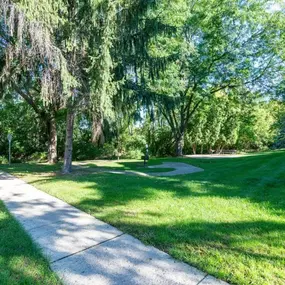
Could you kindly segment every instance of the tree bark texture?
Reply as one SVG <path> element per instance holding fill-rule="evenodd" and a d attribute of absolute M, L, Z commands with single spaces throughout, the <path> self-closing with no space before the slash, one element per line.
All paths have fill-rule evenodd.
<path fill-rule="evenodd" d="M 183 156 L 184 140 L 184 133 L 179 134 L 176 138 L 176 156 Z"/>
<path fill-rule="evenodd" d="M 98 145 L 98 146 L 102 146 L 104 144 L 105 140 L 104 134 L 103 131 L 103 125 L 101 116 L 97 116 L 99 115 L 95 113 L 93 113 L 92 118 L 92 143 Z"/>
<path fill-rule="evenodd" d="M 73 140 L 73 135 L 74 123 L 75 113 L 73 109 L 74 108 L 68 108 L 67 114 L 66 129 L 65 151 L 64 156 L 64 163 L 62 171 L 65 174 L 71 173 L 72 169 L 72 160 Z"/>
<path fill-rule="evenodd" d="M 54 116 L 47 122 L 48 130 L 48 134 L 49 138 L 48 145 L 48 161 L 50 164 L 54 164 L 57 163 L 58 159 L 57 152 L 57 130 L 56 123 L 56 119 Z"/>

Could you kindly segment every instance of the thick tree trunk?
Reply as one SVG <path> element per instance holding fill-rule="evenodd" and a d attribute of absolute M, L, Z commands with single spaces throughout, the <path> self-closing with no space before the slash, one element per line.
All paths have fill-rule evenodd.
<path fill-rule="evenodd" d="M 93 112 L 92 125 L 92 143 L 101 146 L 104 144 L 105 140 L 104 134 L 103 131 L 103 125 L 102 120 L 98 114 L 94 113 Z"/>
<path fill-rule="evenodd" d="M 73 136 L 74 122 L 75 114 L 73 109 L 71 108 L 69 108 L 67 113 L 66 132 L 65 148 L 64 159 L 64 163 L 62 171 L 65 174 L 67 174 L 71 172 L 72 168 L 72 160 L 73 140 Z"/>
<path fill-rule="evenodd" d="M 176 156 L 183 156 L 184 140 L 184 133 L 179 134 L 176 138 Z"/>
<path fill-rule="evenodd" d="M 50 164 L 54 164 L 57 163 L 58 158 L 57 153 L 57 133 L 56 120 L 54 116 L 48 121 L 49 142 L 48 140 L 48 161 Z"/>

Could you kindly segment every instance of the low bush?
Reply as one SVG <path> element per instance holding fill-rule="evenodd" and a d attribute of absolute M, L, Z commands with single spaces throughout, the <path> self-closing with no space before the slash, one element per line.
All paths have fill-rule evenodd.
<path fill-rule="evenodd" d="M 0 156 L 0 164 L 8 164 L 9 163 L 7 158 L 4 156 Z"/>

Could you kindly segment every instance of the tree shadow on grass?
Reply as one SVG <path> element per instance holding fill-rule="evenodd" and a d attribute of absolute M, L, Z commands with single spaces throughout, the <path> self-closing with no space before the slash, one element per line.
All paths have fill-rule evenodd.
<path fill-rule="evenodd" d="M 232 222 L 207 222 L 203 221 L 199 222 L 178 222 L 159 225 L 149 225 L 133 222 L 131 224 L 132 234 L 143 237 L 145 242 L 151 244 L 156 240 L 160 247 L 168 251 L 174 244 L 186 245 L 196 247 L 210 247 L 224 250 L 228 250 L 247 255 L 256 258 L 262 258 L 269 260 L 281 261 L 285 264 L 284 248 L 285 244 L 285 223 L 270 221 L 258 220 L 256 221 Z M 121 228 L 130 229 L 130 224 L 122 222 L 120 224 Z M 279 250 L 269 250 L 263 246 L 270 243 L 271 247 Z M 161 234 L 167 230 L 167 239 L 161 239 Z M 247 242 L 257 245 L 255 247 L 247 246 Z M 150 235 L 143 235 L 146 231 Z M 280 234 L 277 237 L 276 233 Z"/>
<path fill-rule="evenodd" d="M 173 198 L 216 197 L 227 199 L 240 198 L 258 204 L 269 211 L 272 214 L 285 216 L 285 174 L 285 152 L 272 153 L 264 155 L 227 159 L 182 159 L 183 161 L 205 169 L 204 172 L 172 177 L 140 177 L 102 173 L 89 174 L 77 176 L 48 176 L 43 178 L 35 179 L 32 183 L 39 185 L 54 182 L 70 181 L 78 183 L 83 183 L 81 189 L 89 189 L 89 195 L 88 200 L 86 197 L 76 205 L 88 208 L 98 209 L 102 206 L 107 207 L 112 207 L 115 205 L 126 205 L 132 201 L 145 200 L 150 200 L 156 197 L 160 193 L 166 192 L 171 194 Z M 41 171 L 45 170 L 50 171 L 49 165 L 41 166 Z M 94 198 L 91 193 L 94 188 L 94 194 L 99 193 L 101 198 Z M 17 172 L 17 166 L 12 171 Z M 36 164 L 32 168 L 36 168 Z"/>
<path fill-rule="evenodd" d="M 53 165 L 45 163 L 13 163 L 15 164 L 7 165 L 1 165 L 0 163 L 0 170 L 13 174 L 17 173 L 20 174 L 47 173 L 52 173 L 61 169 L 62 165 L 62 163 L 55 164 Z"/>
<path fill-rule="evenodd" d="M 35 245 L 30 238 L 22 228 L 9 213 L 1 201 L 0 202 L 0 284 L 15 285 L 21 284 L 34 285 L 38 284 L 57 285 L 62 284 L 53 272 L 50 270 L 48 262 L 44 259 L 39 250 Z"/>
<path fill-rule="evenodd" d="M 205 169 L 205 172 L 168 178 L 157 178 L 133 177 L 107 174 L 84 175 L 79 177 L 67 176 L 56 176 L 46 177 L 33 182 L 40 186 L 53 182 L 76 182 L 76 185 L 68 185 L 71 197 L 73 191 L 78 191 L 78 197 L 72 201 L 73 205 L 93 215 L 102 214 L 103 219 L 110 222 L 126 232 L 134 235 L 147 243 L 154 245 L 167 252 L 218 277 L 226 279 L 234 283 L 243 284 L 244 279 L 240 279 L 239 274 L 228 272 L 242 265 L 253 266 L 252 270 L 240 269 L 245 274 L 250 274 L 246 278 L 255 284 L 283 284 L 285 279 L 283 268 L 285 264 L 284 256 L 285 222 L 279 216 L 284 216 L 285 204 L 284 197 L 285 193 L 284 180 L 284 155 L 272 155 L 227 159 L 216 161 L 204 160 L 198 160 L 196 165 Z M 159 198 L 161 193 L 171 199 L 185 200 L 195 198 L 222 198 L 226 200 L 239 199 L 256 204 L 273 219 L 263 220 L 257 214 L 255 219 L 248 221 L 213 222 L 179 219 L 173 220 L 163 220 L 165 213 L 161 213 L 158 209 L 137 211 L 132 208 L 131 203 L 142 201 L 146 206 L 148 201 Z M 153 218 L 162 219 L 159 223 L 151 223 Z M 64 200 L 60 190 L 56 195 Z M 138 219 L 139 215 L 143 216 L 147 220 Z M 263 277 L 263 270 L 266 270 L 267 277 Z M 188 161 L 195 165 L 194 160 Z M 116 206 L 124 206 L 122 209 Z M 255 272 L 256 276 L 250 276 Z"/>
<path fill-rule="evenodd" d="M 177 258 L 219 278 L 221 278 L 233 284 L 284 284 L 285 280 L 285 274 L 284 270 L 285 260 L 285 241 L 285 223 L 272 222 L 260 220 L 261 221 L 245 222 L 219 223 L 195 222 L 166 224 L 160 225 L 148 225 L 134 222 L 132 223 L 126 223 L 122 222 L 118 224 L 121 229 L 135 236 L 144 242 L 153 245 Z"/>

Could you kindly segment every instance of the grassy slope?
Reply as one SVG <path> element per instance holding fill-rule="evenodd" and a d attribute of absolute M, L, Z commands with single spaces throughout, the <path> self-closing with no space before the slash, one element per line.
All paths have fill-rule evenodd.
<path fill-rule="evenodd" d="M 46 260 L 42 256 L 38 248 L 36 248 L 29 237 L 14 219 L 8 212 L 0 200 L 0 285 L 19 285 L 23 284 L 36 285 L 36 284 L 41 285 L 43 284 L 48 285 L 62 284 L 58 280 L 54 273 L 52 273 Z"/>
<path fill-rule="evenodd" d="M 183 159 L 183 161 L 204 168 L 205 172 L 182 176 L 158 178 L 150 178 L 107 174 L 47 177 L 35 174 L 39 172 L 53 170 L 50 166 L 23 165 L 10 168 L 10 172 L 21 174 L 24 168 L 32 173 L 24 173 L 24 178 L 39 188 L 72 204 L 93 215 L 118 227 L 122 230 L 136 236 L 145 242 L 154 245 L 163 250 L 168 252 L 173 256 L 234 284 L 285 284 L 285 152 L 276 152 L 240 158 L 208 160 L 196 159 Z M 127 169 L 134 169 L 130 163 L 121 162 Z M 159 163 L 164 160 L 152 160 L 151 164 Z M 181 161 L 181 159 L 166 159 L 174 161 Z"/>

